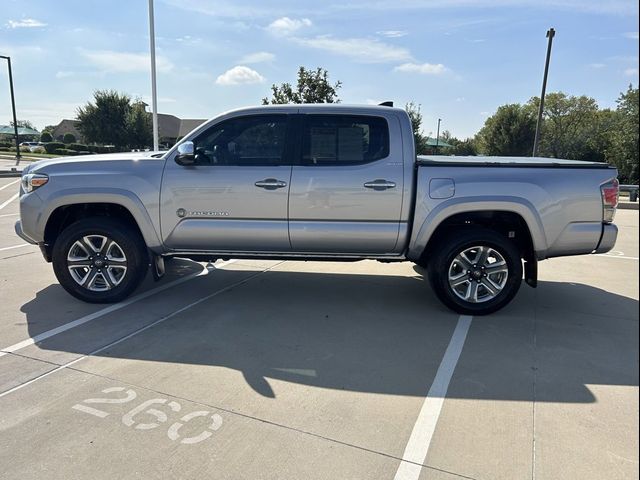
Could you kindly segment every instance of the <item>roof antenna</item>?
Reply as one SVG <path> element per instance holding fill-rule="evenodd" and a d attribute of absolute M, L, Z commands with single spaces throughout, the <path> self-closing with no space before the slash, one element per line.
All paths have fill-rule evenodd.
<path fill-rule="evenodd" d="M 379 106 L 392 107 L 393 107 L 393 101 L 387 101 L 380 103 Z"/>

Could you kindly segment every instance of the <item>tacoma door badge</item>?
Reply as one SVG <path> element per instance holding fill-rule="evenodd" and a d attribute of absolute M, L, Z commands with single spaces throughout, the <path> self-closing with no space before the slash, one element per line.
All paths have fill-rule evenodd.
<path fill-rule="evenodd" d="M 182 218 L 186 216 L 191 217 L 228 217 L 230 214 L 230 212 L 224 211 L 187 211 L 183 208 L 179 208 L 176 212 L 178 217 Z"/>

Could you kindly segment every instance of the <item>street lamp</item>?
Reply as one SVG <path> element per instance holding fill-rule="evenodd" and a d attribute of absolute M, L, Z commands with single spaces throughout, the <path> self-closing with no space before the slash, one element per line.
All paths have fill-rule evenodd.
<path fill-rule="evenodd" d="M 154 13 L 153 0 L 149 0 L 149 20 L 150 42 L 151 71 L 152 91 L 152 107 L 153 141 L 153 150 L 155 151 L 159 150 L 159 135 L 158 128 L 157 105 L 156 73 L 155 35 L 154 28 Z"/>
<path fill-rule="evenodd" d="M 438 118 L 437 131 L 436 142 L 435 149 L 436 155 L 438 154 L 439 140 L 439 135 L 441 120 L 442 119 Z"/>
<path fill-rule="evenodd" d="M 534 157 L 537 155 L 541 128 L 543 119 L 544 103 L 546 92 L 547 79 L 549 67 L 551 52 L 553 39 L 555 35 L 555 31 L 553 27 L 547 31 L 546 36 L 548 39 L 548 46 L 547 50 L 541 95 L 538 115 L 534 140 L 534 143 L 532 156 Z"/>
<path fill-rule="evenodd" d="M 7 60 L 8 64 L 8 70 L 10 89 L 12 107 L 15 138 L 16 150 L 16 165 L 18 165 L 21 158 L 19 146 L 18 129 L 15 104 L 14 92 L 12 75 L 11 60 L 9 56 L 4 56 L 0 55 L 0 58 Z"/>

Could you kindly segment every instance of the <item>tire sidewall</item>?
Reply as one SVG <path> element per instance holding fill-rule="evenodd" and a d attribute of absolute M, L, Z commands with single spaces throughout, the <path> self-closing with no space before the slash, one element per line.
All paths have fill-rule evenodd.
<path fill-rule="evenodd" d="M 439 253 L 431 264 L 429 270 L 429 278 L 437 296 L 445 305 L 458 313 L 470 315 L 484 315 L 492 313 L 500 309 L 510 302 L 516 295 L 521 285 L 523 272 L 522 263 L 517 247 L 510 241 L 493 230 L 477 230 L 466 232 L 462 231 L 446 237 L 439 247 Z M 457 296 L 452 290 L 448 282 L 448 273 L 450 265 L 458 254 L 466 249 L 480 245 L 490 247 L 502 255 L 508 265 L 508 279 L 501 292 L 493 299 L 480 303 L 467 302 Z"/>
<path fill-rule="evenodd" d="M 107 218 L 82 219 L 67 227 L 59 236 L 53 247 L 52 260 L 55 275 L 65 290 L 77 298 L 90 303 L 110 303 L 119 301 L 125 298 L 135 290 L 144 277 L 146 271 L 147 261 L 143 242 L 138 233 L 123 222 Z M 123 251 L 127 259 L 127 271 L 122 282 L 111 290 L 96 292 L 86 289 L 76 283 L 67 268 L 67 256 L 70 248 L 79 238 L 87 235 L 101 235 L 109 237 L 117 243 Z"/>

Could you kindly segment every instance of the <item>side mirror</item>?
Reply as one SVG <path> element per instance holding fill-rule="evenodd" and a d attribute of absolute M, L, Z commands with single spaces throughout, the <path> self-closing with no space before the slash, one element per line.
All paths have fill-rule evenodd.
<path fill-rule="evenodd" d="M 194 149 L 194 143 L 190 141 L 182 142 L 178 147 L 177 152 L 178 152 L 175 158 L 176 163 L 182 166 L 192 166 L 196 164 Z"/>

